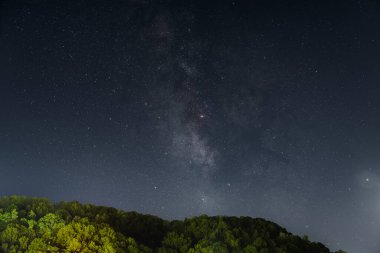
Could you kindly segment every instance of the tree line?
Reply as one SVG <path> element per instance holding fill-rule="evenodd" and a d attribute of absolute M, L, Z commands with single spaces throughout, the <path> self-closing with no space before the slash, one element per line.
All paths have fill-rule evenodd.
<path fill-rule="evenodd" d="M 310 241 L 307 236 L 299 237 L 288 232 L 283 228 L 272 222 L 260 218 L 240 217 L 227 217 L 221 216 L 211 217 L 204 215 L 183 220 L 167 221 L 155 216 L 123 211 L 113 208 L 80 203 L 75 201 L 54 203 L 44 198 L 33 198 L 21 196 L 0 197 L 0 253 L 18 253 L 25 252 L 29 253 L 52 252 L 88 253 L 92 252 L 107 253 L 332 253 L 323 244 Z M 342 250 L 335 253 L 344 253 Z"/>

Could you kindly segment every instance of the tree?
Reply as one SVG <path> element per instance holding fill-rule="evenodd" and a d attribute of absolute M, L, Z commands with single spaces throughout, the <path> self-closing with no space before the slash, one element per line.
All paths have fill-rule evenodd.
<path fill-rule="evenodd" d="M 187 238 L 183 235 L 179 235 L 175 232 L 169 232 L 162 242 L 162 246 L 159 250 L 159 253 L 187 253 L 190 246 L 190 239 Z"/>
<path fill-rule="evenodd" d="M 98 226 L 96 224 L 92 224 L 87 218 L 81 218 L 73 221 L 67 225 L 62 227 L 58 232 L 57 237 L 57 243 L 60 248 L 64 249 L 64 252 L 83 252 L 116 253 L 120 252 L 124 252 L 119 246 L 117 241 L 116 232 L 106 225 Z"/>
<path fill-rule="evenodd" d="M 62 202 L 54 204 L 45 199 L 41 199 L 14 196 L 10 197 L 0 198 L 0 253 L 35 253 L 39 252 L 86 253 L 92 252 L 105 253 L 205 253 L 301 253 L 331 253 L 322 243 L 310 242 L 307 237 L 300 237 L 289 233 L 283 228 L 272 222 L 261 219 L 255 219 L 248 217 L 209 217 L 204 215 L 179 221 L 168 222 L 157 217 L 149 215 L 144 215 L 134 212 L 125 212 L 111 208 L 94 206 L 89 204 L 83 205 L 78 202 Z M 338 251 L 334 253 L 346 253 L 343 251 Z"/>

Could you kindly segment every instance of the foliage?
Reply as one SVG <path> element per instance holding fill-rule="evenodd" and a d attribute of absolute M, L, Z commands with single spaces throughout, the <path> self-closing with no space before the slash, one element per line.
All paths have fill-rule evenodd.
<path fill-rule="evenodd" d="M 123 253 L 279 253 L 331 253 L 326 247 L 319 243 L 310 242 L 306 236 L 302 238 L 288 232 L 274 223 L 261 219 L 255 219 L 248 217 L 213 217 L 203 216 L 188 218 L 183 221 L 166 221 L 154 216 L 122 211 L 112 208 L 82 204 L 78 202 L 62 202 L 54 204 L 46 199 L 18 196 L 0 197 L 0 253 L 12 253 L 63 252 L 72 253 L 76 252 Z"/>

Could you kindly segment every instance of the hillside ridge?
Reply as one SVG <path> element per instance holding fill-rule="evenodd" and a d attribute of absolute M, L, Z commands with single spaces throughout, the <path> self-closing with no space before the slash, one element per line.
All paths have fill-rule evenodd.
<path fill-rule="evenodd" d="M 0 253 L 7 252 L 17 253 L 22 252 L 32 253 L 41 252 L 88 252 L 111 253 L 227 253 L 333 253 L 321 243 L 309 241 L 307 236 L 301 237 L 290 233 L 284 228 L 273 222 L 260 218 L 228 216 L 210 216 L 204 215 L 177 220 L 169 221 L 156 216 L 132 211 L 124 211 L 111 207 L 82 204 L 76 201 L 54 203 L 45 198 L 37 198 L 16 195 L 0 197 Z M 343 253 L 342 250 L 335 253 Z"/>

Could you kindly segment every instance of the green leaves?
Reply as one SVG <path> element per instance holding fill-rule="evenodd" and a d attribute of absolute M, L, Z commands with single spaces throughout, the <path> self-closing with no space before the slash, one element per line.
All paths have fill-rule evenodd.
<path fill-rule="evenodd" d="M 276 224 L 262 219 L 254 219 L 247 217 L 209 217 L 204 215 L 179 221 L 167 222 L 157 217 L 130 212 L 119 211 L 113 208 L 93 206 L 88 204 L 83 205 L 78 202 L 62 202 L 54 205 L 46 199 L 30 198 L 13 196 L 0 199 L 0 253 L 43 253 L 47 252 L 66 253 L 196 253 L 284 253 L 288 252 L 297 253 L 331 253 L 328 249 L 319 243 L 310 242 L 307 238 L 292 235 Z"/>
<path fill-rule="evenodd" d="M 187 253 L 190 246 L 190 239 L 185 237 L 184 235 L 180 235 L 175 232 L 169 232 L 162 242 L 162 247 L 157 251 L 160 253 Z"/>
<path fill-rule="evenodd" d="M 14 208 L 9 211 L 3 212 L 2 208 L 1 210 L 0 208 L 0 222 L 7 223 L 11 222 L 17 219 L 18 217 L 18 213 L 16 209 Z"/>
<path fill-rule="evenodd" d="M 126 241 L 122 235 L 118 235 L 113 229 L 106 224 L 98 224 L 90 222 L 88 218 L 76 218 L 66 224 L 64 220 L 57 214 L 53 213 L 48 213 L 38 220 L 24 218 L 18 219 L 17 210 L 13 209 L 8 212 L 1 212 L 1 221 L 6 224 L 5 228 L 0 231 L 1 252 L 28 252 L 32 253 L 41 252 L 87 252 L 114 253 L 125 252 L 122 248 L 126 245 Z M 30 210 L 28 218 L 37 218 L 34 214 L 34 210 Z M 41 208 L 41 205 L 37 205 L 37 208 Z M 39 215 L 44 214 L 40 210 Z"/>
<path fill-rule="evenodd" d="M 91 222 L 86 218 L 82 218 L 74 220 L 59 230 L 57 236 L 57 245 L 58 245 L 67 252 L 89 252 L 112 253 L 123 252 L 120 246 L 124 243 L 123 242 L 119 242 L 115 231 L 107 225 L 103 224 L 99 225 Z"/>

